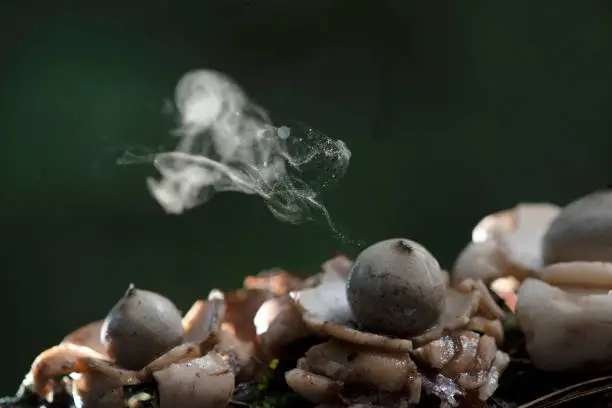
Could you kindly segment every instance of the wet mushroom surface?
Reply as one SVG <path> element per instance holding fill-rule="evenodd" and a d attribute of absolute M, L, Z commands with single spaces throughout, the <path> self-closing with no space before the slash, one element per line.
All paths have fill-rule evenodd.
<path fill-rule="evenodd" d="M 87 408 L 139 406 L 155 400 L 159 407 L 225 407 L 231 399 L 236 380 L 254 375 L 261 363 L 256 357 L 253 317 L 268 295 L 259 291 L 243 290 L 225 294 L 217 290 L 211 291 L 208 300 L 198 300 L 183 318 L 171 301 L 159 294 L 130 286 L 125 294 L 111 310 L 105 320 L 93 322 L 71 333 L 58 345 L 44 351 L 35 359 L 21 387 L 21 393 L 30 392 L 39 396 L 42 401 L 53 401 L 57 391 L 56 378 L 68 375 L 71 394 L 77 406 Z M 153 391 L 132 393 L 131 390 L 143 387 Z"/>
<path fill-rule="evenodd" d="M 74 331 L 35 358 L 15 397 L 0 398 L 0 408 L 142 408 L 251 406 L 257 408 L 370 408 L 385 407 L 540 408 L 564 404 L 568 406 L 609 406 L 612 377 L 604 376 L 612 367 L 609 339 L 612 335 L 612 265 L 607 242 L 612 193 L 606 189 L 585 196 L 563 208 L 547 203 L 522 204 L 484 217 L 473 230 L 471 241 L 459 255 L 449 275 L 423 245 L 404 237 L 382 240 L 362 250 L 354 260 L 339 254 L 321 264 L 321 272 L 299 277 L 279 267 L 245 277 L 242 288 L 226 292 L 213 289 L 184 315 L 163 295 L 131 285 L 103 320 L 96 320 Z M 591 395 L 601 395 L 603 404 L 580 403 Z"/>
<path fill-rule="evenodd" d="M 484 402 L 494 393 L 499 378 L 508 364 L 510 358 L 497 348 L 503 341 L 503 331 L 500 320 L 505 314 L 496 304 L 482 281 L 466 280 L 455 289 L 447 287 L 444 274 L 437 261 L 422 245 L 408 239 L 398 238 L 379 242 L 365 249 L 356 259 L 348 276 L 327 272 L 318 286 L 293 293 L 307 327 L 326 341 L 308 350 L 295 369 L 287 373 L 287 381 L 294 390 L 316 404 L 334 403 L 349 406 L 356 403 L 409 405 L 419 403 L 423 389 L 440 397 L 440 406 L 457 406 L 469 393 Z M 424 380 L 431 387 L 423 387 Z"/>
<path fill-rule="evenodd" d="M 190 406 L 225 407 L 230 398 L 234 387 L 234 374 L 225 358 L 212 349 L 217 345 L 219 328 L 226 306 L 221 298 L 210 299 L 215 304 L 203 314 L 190 312 L 183 320 L 178 310 L 170 300 L 157 293 L 136 288 L 131 284 L 125 294 L 111 310 L 103 322 L 94 322 L 70 334 L 58 345 L 44 351 L 34 360 L 21 388 L 30 390 L 47 401 L 54 401 L 56 378 L 69 375 L 72 380 L 71 392 L 76 405 L 85 408 L 118 408 L 155 399 L 160 407 Z M 154 393 L 138 393 L 135 397 L 130 395 L 129 388 L 149 384 L 155 389 Z M 196 313 L 199 321 L 197 326 L 203 328 L 197 337 L 193 337 L 190 328 L 196 326 L 194 320 Z M 181 387 L 189 387 L 190 393 L 178 392 Z M 204 396 L 197 393 L 206 388 L 210 389 Z M 197 302 L 193 310 L 200 308 Z M 184 340 L 191 336 L 191 341 Z"/>

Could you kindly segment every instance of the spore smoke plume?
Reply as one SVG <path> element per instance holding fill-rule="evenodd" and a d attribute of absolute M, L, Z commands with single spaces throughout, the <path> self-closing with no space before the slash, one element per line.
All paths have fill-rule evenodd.
<path fill-rule="evenodd" d="M 329 138 L 321 133 L 302 125 L 291 127 L 283 126 L 275 127 L 264 110 L 249 100 L 240 87 L 225 75 L 214 71 L 198 70 L 186 74 L 178 83 L 175 94 L 175 104 L 180 116 L 180 127 L 173 133 L 180 138 L 175 150 L 155 153 L 153 162 L 161 177 L 147 179 L 149 190 L 166 212 L 177 214 L 207 202 L 215 192 L 233 191 L 260 196 L 275 216 L 282 221 L 298 223 L 313 219 L 315 213 L 321 214 L 335 231 L 327 210 L 319 201 L 319 194 L 332 183 L 342 177 L 347 170 L 351 153 L 344 142 Z"/>

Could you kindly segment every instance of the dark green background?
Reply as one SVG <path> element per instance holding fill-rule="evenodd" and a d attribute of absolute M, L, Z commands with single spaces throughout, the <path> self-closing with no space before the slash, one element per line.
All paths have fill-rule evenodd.
<path fill-rule="evenodd" d="M 484 214 L 525 201 L 549 200 L 560 204 L 611 181 L 612 31 L 610 2 L 598 7 L 579 1 L 518 2 L 298 1 L 265 0 L 80 2 L 37 0 L 1 3 L 0 12 L 2 55 L 0 85 L 1 263 L 2 363 L 0 393 L 12 393 L 33 357 L 79 325 L 104 316 L 130 282 L 167 294 L 183 309 L 214 287 L 229 288 L 240 285 L 242 276 L 273 266 L 312 272 L 337 249 L 355 255 L 358 249 L 339 242 L 329 230 L 311 223 L 296 227 L 276 221 L 258 198 L 227 193 L 219 195 L 206 205 L 179 217 L 166 215 L 148 194 L 144 179 L 153 173 L 151 166 L 119 167 L 114 162 L 125 149 L 136 146 L 172 146 L 172 119 L 162 109 L 182 73 L 195 68 L 212 68 L 233 76 L 278 122 L 302 121 L 335 138 L 345 139 L 354 154 L 346 178 L 324 197 L 330 212 L 350 237 L 370 243 L 391 236 L 407 236 L 424 243 L 446 267 L 469 238 L 472 225 Z"/>

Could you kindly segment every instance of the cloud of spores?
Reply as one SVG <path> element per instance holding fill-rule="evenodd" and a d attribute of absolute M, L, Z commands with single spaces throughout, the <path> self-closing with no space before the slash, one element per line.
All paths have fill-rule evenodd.
<path fill-rule="evenodd" d="M 284 222 L 299 223 L 312 219 L 317 212 L 333 227 L 329 215 L 319 200 L 319 193 L 343 176 L 347 169 L 351 154 L 344 142 L 332 139 L 306 126 L 275 127 L 264 110 L 249 100 L 240 87 L 225 75 L 210 70 L 199 70 L 185 74 L 178 84 L 175 93 L 175 104 L 180 116 L 180 126 L 174 133 L 180 139 L 174 150 L 155 153 L 152 160 L 161 177 L 147 179 L 149 190 L 166 212 L 177 214 L 207 202 L 217 192 L 231 191 L 260 196 L 275 216 Z"/>

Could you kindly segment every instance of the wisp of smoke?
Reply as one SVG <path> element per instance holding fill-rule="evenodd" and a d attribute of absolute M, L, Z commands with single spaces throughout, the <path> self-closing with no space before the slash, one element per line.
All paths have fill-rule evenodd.
<path fill-rule="evenodd" d="M 304 126 L 291 128 L 286 126 L 275 127 L 264 110 L 249 100 L 240 87 L 226 76 L 218 72 L 207 70 L 198 70 L 185 74 L 176 87 L 175 102 L 180 118 L 180 128 L 173 133 L 181 139 L 174 150 L 154 153 L 153 162 L 161 177 L 147 179 L 149 190 L 166 212 L 178 214 L 208 201 L 215 192 L 233 191 L 260 196 L 275 216 L 282 221 L 298 223 L 313 219 L 313 210 L 323 216 L 330 226 L 334 228 L 327 210 L 319 201 L 319 193 L 343 176 L 347 169 L 351 153 L 344 142 L 332 139 Z"/>

